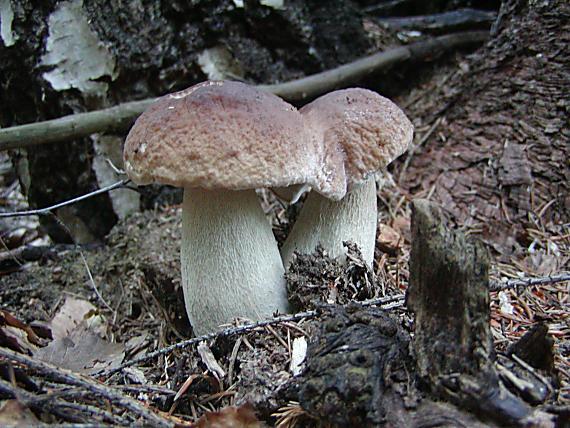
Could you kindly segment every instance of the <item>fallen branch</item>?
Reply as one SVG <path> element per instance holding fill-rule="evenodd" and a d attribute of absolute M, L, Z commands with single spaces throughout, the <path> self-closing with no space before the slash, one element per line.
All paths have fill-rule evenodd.
<path fill-rule="evenodd" d="M 272 92 L 289 101 L 303 101 L 337 88 L 352 84 L 371 74 L 387 69 L 397 64 L 407 61 L 416 61 L 439 54 L 451 49 L 476 45 L 488 39 L 488 32 L 466 32 L 442 36 L 381 52 L 338 67 L 334 69 L 281 84 L 267 85 L 262 85 L 258 88 Z M 0 133 L 0 149 L 2 148 Z"/>
<path fill-rule="evenodd" d="M 466 8 L 437 14 L 400 17 L 380 18 L 376 21 L 394 30 L 413 30 L 431 33 L 448 33 L 454 31 L 480 29 L 485 28 L 489 29 L 496 18 L 496 12 Z"/>
<path fill-rule="evenodd" d="M 125 188 L 130 181 L 131 180 L 125 179 L 108 186 L 104 187 L 92 192 L 80 196 L 45 208 L 15 212 L 8 212 L 0 213 L 0 218 L 16 217 L 20 216 L 47 215 L 51 214 L 53 210 L 82 201 L 89 198 L 120 188 Z"/>
<path fill-rule="evenodd" d="M 491 282 L 489 286 L 489 291 L 501 291 L 503 290 L 521 287 L 527 287 L 539 285 L 552 284 L 566 281 L 570 281 L 570 273 L 564 273 L 562 274 L 542 277 L 530 278 L 513 279 L 509 279 L 503 282 Z"/>
<path fill-rule="evenodd" d="M 75 423 L 80 423 L 85 418 L 80 418 L 76 415 L 59 407 L 60 402 L 52 401 L 40 407 L 36 402 L 36 396 L 27 390 L 20 388 L 7 381 L 0 379 L 0 393 L 9 396 L 18 400 L 25 406 L 38 411 L 45 411 L 46 409 L 55 416 L 63 420 Z"/>
<path fill-rule="evenodd" d="M 258 328 L 285 322 L 299 321 L 302 319 L 312 319 L 318 315 L 318 310 L 311 310 L 290 315 L 284 315 L 269 319 L 233 327 L 192 338 L 146 354 L 133 360 L 126 362 L 115 368 L 108 370 L 102 370 L 93 375 L 107 377 L 128 367 L 151 360 L 162 355 L 168 354 L 176 350 L 184 349 L 204 341 L 241 334 L 254 330 Z M 377 305 L 386 310 L 404 306 L 404 294 L 400 294 L 361 302 L 361 306 L 370 306 Z"/>
<path fill-rule="evenodd" d="M 389 68 L 402 62 L 412 60 L 416 61 L 435 56 L 449 50 L 468 47 L 480 44 L 488 38 L 488 32 L 465 32 L 442 36 L 381 52 L 321 73 L 284 83 L 271 85 L 260 85 L 259 88 L 276 94 L 289 101 L 301 101 L 309 99 L 331 90 L 354 83 L 366 76 Z M 81 138 L 97 132 L 118 132 L 127 130 L 134 121 L 155 99 L 144 100 L 124 103 L 111 108 L 67 116 L 58 119 L 0 129 L 0 150 L 6 150 Z"/>
<path fill-rule="evenodd" d="M 145 425 L 160 427 L 172 427 L 173 423 L 163 418 L 146 408 L 140 403 L 132 398 L 124 395 L 118 391 L 110 387 L 101 384 L 91 379 L 57 367 L 42 361 L 36 360 L 30 357 L 10 350 L 5 348 L 0 348 L 0 357 L 22 364 L 31 369 L 43 375 L 54 379 L 59 382 L 75 386 L 84 388 L 97 396 L 108 400 L 121 408 L 127 409 L 137 416 L 145 420 Z"/>

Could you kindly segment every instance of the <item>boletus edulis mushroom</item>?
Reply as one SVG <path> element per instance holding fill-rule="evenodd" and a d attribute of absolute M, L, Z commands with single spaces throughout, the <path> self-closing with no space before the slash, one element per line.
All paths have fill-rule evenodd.
<path fill-rule="evenodd" d="M 289 186 L 310 181 L 317 155 L 305 145 L 303 120 L 297 109 L 276 96 L 239 82 L 209 81 L 160 98 L 140 116 L 128 134 L 124 149 L 125 168 L 130 178 L 137 184 L 162 183 L 184 188 L 181 254 L 182 281 L 187 313 L 195 333 L 199 335 L 216 330 L 218 326 L 238 317 L 260 319 L 288 309 L 283 265 L 273 233 L 255 192 L 255 188 Z"/>
<path fill-rule="evenodd" d="M 300 109 L 308 137 L 319 154 L 320 167 L 311 184 L 312 189 L 282 249 L 283 262 L 287 268 L 295 252 L 312 253 L 319 243 L 332 258 L 343 257 L 346 252 L 342 241 L 353 241 L 358 245 L 366 262 L 372 267 L 374 253 L 377 222 L 377 199 L 374 173 L 386 166 L 406 151 L 413 138 L 413 125 L 402 111 L 391 101 L 370 90 L 358 88 L 351 88 L 325 94 Z"/>

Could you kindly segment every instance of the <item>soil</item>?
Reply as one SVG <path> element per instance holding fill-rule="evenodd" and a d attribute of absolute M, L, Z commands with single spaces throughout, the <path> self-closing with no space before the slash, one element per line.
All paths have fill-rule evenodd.
<path fill-rule="evenodd" d="M 113 229 L 104 246 L 79 247 L 54 254 L 37 262 L 26 264 L 20 271 L 1 276 L 0 304 L 24 321 L 50 321 L 67 294 L 93 302 L 98 307 L 110 306 L 113 310 L 113 332 L 116 337 L 126 341 L 135 333 L 131 328 L 134 323 L 144 321 L 146 327 L 156 326 L 165 321 L 169 329 L 180 337 L 191 335 L 191 329 L 186 319 L 180 285 L 179 241 L 180 237 L 178 211 L 174 208 L 159 213 L 151 211 L 134 215 Z M 160 313 L 164 320 L 147 318 L 151 313 Z M 97 292 L 102 296 L 106 304 L 98 297 Z M 89 272 L 93 278 L 93 283 L 89 277 Z"/>
<path fill-rule="evenodd" d="M 570 258 L 569 123 L 570 101 L 564 89 L 570 87 L 569 66 L 570 26 L 561 16 L 570 16 L 570 7 L 560 0 L 546 6 L 538 2 L 526 2 L 516 10 L 503 10 L 504 19 L 495 27 L 496 37 L 474 55 L 443 60 L 424 70 L 417 88 L 398 99 L 415 122 L 417 151 L 391 167 L 378 191 L 379 221 L 391 227 L 393 238 L 389 247 L 379 237 L 374 268 L 375 281 L 357 262 L 344 269 L 321 253 L 299 257 L 289 274 L 289 285 L 299 309 L 318 308 L 329 299 L 339 303 L 405 291 L 409 280 L 408 261 L 410 246 L 410 199 L 423 195 L 439 202 L 467 234 L 481 236 L 492 251 L 491 273 L 493 278 L 551 274 L 567 269 Z M 0 275 L 0 306 L 25 322 L 50 321 L 67 294 L 91 301 L 107 319 L 107 340 L 125 343 L 138 339 L 141 344 L 128 358 L 174 343 L 192 335 L 182 303 L 179 271 L 180 209 L 175 206 L 132 215 L 116 224 L 101 246 L 64 250 Z M 210 409 L 251 401 L 261 410 L 261 418 L 273 421 L 271 414 L 288 404 L 276 398 L 291 376 L 289 369 L 290 340 L 304 335 L 309 323 L 291 324 L 256 330 L 247 335 L 210 341 L 210 349 L 229 376 L 221 380 L 212 374 L 194 349 L 186 349 L 140 366 L 150 383 L 164 385 L 174 393 L 190 380 L 185 398 L 173 407 L 172 395 L 149 394 L 149 400 L 158 408 L 191 419 Z M 491 326 L 496 351 L 500 354 L 539 321 L 543 322 L 554 345 L 554 365 L 560 377 L 560 389 L 548 400 L 564 406 L 570 402 L 570 369 L 568 283 L 491 293 Z M 273 224 L 277 239 L 282 242 L 300 206 L 286 207 L 265 191 L 260 194 Z M 372 421 L 381 409 L 369 409 L 369 402 L 359 402 L 355 408 Z M 303 404 L 315 414 L 326 414 L 327 407 L 309 399 Z M 410 317 L 401 313 L 395 329 L 412 329 Z M 338 370 L 347 372 L 353 361 L 336 361 Z M 37 112 L 21 110 L 19 118 L 36 119 Z M 324 371 L 324 384 L 334 382 L 331 372 Z M 354 325 L 351 315 L 341 314 L 349 327 Z M 368 319 L 359 335 L 367 338 Z M 175 1 L 169 13 L 174 14 L 179 6 Z M 115 382 L 130 382 L 126 374 Z M 560 14 L 551 13 L 548 7 L 559 8 Z M 49 117 L 54 111 L 37 116 Z M 144 51 L 144 39 L 138 47 Z M 195 401 L 205 405 L 195 408 Z"/>

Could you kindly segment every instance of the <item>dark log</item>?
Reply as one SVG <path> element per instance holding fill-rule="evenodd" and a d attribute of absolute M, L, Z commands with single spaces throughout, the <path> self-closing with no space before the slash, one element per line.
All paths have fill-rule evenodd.
<path fill-rule="evenodd" d="M 43 259 L 54 258 L 58 257 L 62 252 L 80 249 L 85 250 L 92 250 L 99 247 L 100 244 L 75 245 L 73 244 L 58 244 L 54 245 L 45 245 L 39 246 L 29 245 L 25 245 L 9 251 L 0 252 L 0 272 L 20 268 L 24 263 L 38 261 Z"/>
<path fill-rule="evenodd" d="M 488 282 L 489 260 L 485 249 L 480 242 L 471 242 L 460 232 L 446 230 L 443 212 L 435 205 L 425 200 L 414 200 L 412 204 L 412 246 L 410 258 L 410 282 L 407 299 L 408 306 L 415 314 L 415 327 L 414 346 L 416 353 L 418 374 L 433 393 L 458 405 L 502 423 L 514 424 L 530 415 L 530 408 L 500 385 L 493 363 L 495 358 L 489 324 L 489 301 Z"/>
<path fill-rule="evenodd" d="M 437 14 L 388 18 L 381 18 L 377 21 L 394 30 L 414 30 L 428 33 L 437 34 L 478 29 L 489 29 L 496 18 L 496 13 L 490 11 L 486 11 L 466 8 Z"/>

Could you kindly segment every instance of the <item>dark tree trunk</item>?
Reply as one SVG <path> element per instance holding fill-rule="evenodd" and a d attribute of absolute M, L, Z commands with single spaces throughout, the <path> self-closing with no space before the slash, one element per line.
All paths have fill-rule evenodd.
<path fill-rule="evenodd" d="M 488 284 L 489 258 L 482 243 L 469 241 L 464 235 L 446 228 L 443 214 L 440 208 L 425 200 L 414 200 L 412 204 L 412 247 L 410 257 L 410 281 L 407 297 L 408 306 L 415 315 L 414 348 L 416 352 L 418 375 L 435 394 L 460 406 L 504 423 L 513 424 L 529 415 L 530 408 L 501 387 L 494 365 L 495 356 L 490 328 L 489 295 Z"/>

